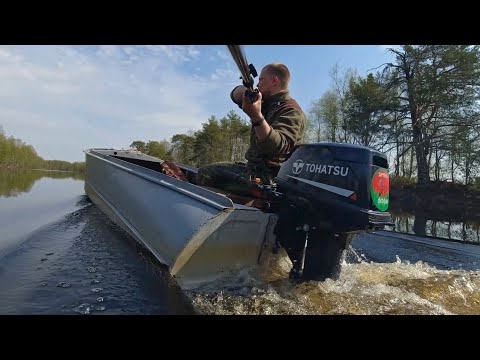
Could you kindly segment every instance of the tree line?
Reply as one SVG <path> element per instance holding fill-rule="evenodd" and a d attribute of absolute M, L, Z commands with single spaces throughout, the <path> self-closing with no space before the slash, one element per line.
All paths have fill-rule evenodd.
<path fill-rule="evenodd" d="M 187 165 L 200 166 L 214 162 L 227 161 L 235 162 L 244 160 L 244 156 L 249 144 L 249 137 L 251 126 L 247 120 L 242 118 L 232 110 L 224 117 L 218 120 L 215 116 L 211 116 L 205 123 L 202 123 L 202 128 L 197 131 L 192 131 L 188 134 L 176 134 L 172 136 L 171 142 L 167 140 L 142 142 L 138 140 L 131 143 L 130 147 L 146 154 L 166 160 L 172 160 Z"/>
<path fill-rule="evenodd" d="M 45 160 L 37 154 L 32 145 L 27 144 L 20 139 L 15 138 L 12 136 L 7 137 L 2 127 L 0 125 L 0 168 L 12 170 L 33 169 L 60 170 L 64 171 L 81 172 L 85 172 L 85 162 L 71 162 L 56 160 Z"/>

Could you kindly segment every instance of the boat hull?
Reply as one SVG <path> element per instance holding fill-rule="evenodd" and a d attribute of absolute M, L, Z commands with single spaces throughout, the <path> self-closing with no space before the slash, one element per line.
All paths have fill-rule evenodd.
<path fill-rule="evenodd" d="M 182 288 L 194 288 L 240 270 L 260 265 L 274 243 L 273 230 L 277 220 L 277 215 L 262 212 L 256 208 L 234 203 L 230 198 L 187 182 L 179 180 L 155 170 L 160 163 L 160 159 L 134 152 L 104 149 L 86 150 L 86 168 L 85 191 L 87 195 L 110 219 L 121 227 L 155 256 L 161 264 L 165 265 L 172 276 Z"/>

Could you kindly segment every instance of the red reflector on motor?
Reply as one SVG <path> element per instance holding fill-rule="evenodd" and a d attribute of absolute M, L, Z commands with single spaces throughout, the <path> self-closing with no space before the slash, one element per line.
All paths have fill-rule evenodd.
<path fill-rule="evenodd" d="M 349 198 L 353 200 L 357 200 L 357 194 L 355 193 L 353 193 Z"/>

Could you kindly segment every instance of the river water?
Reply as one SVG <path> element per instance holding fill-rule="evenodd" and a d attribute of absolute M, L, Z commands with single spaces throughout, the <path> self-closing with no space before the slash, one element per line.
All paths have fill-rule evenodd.
<path fill-rule="evenodd" d="M 135 243 L 133 239 L 101 213 L 85 196 L 83 178 L 69 173 L 32 171 L 20 174 L 0 174 L 0 314 L 480 314 L 480 251 L 477 222 L 472 221 L 449 224 L 432 219 L 417 219 L 411 214 L 394 214 L 397 232 L 385 231 L 357 236 L 346 254 L 339 279 L 297 284 L 288 280 L 289 260 L 281 254 L 272 255 L 269 266 L 259 271 L 236 274 L 234 279 L 227 279 L 193 291 L 181 291 L 152 256 Z"/>

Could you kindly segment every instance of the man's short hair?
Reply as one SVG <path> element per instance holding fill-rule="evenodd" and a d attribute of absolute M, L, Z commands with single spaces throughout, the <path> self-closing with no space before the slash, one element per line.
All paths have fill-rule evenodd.
<path fill-rule="evenodd" d="M 277 76 L 279 79 L 283 90 L 284 89 L 288 89 L 288 87 L 290 79 L 290 73 L 288 69 L 284 64 L 275 62 L 265 66 L 264 68 L 269 74 Z"/>

